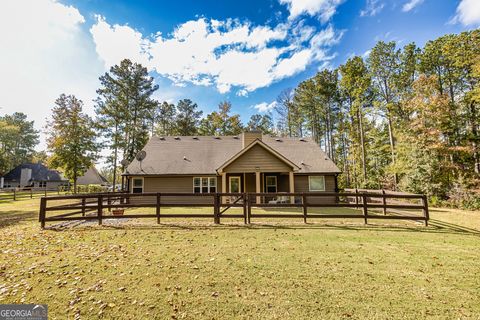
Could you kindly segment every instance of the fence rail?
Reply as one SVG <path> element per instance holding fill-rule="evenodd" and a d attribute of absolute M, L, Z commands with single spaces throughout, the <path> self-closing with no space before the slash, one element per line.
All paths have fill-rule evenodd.
<path fill-rule="evenodd" d="M 44 196 L 48 196 L 48 194 L 56 193 L 57 195 L 60 194 L 60 189 L 56 188 L 41 188 L 37 187 L 37 188 L 20 189 L 16 188 L 6 189 L 0 189 L 0 201 L 7 201 L 11 200 L 15 201 L 25 199 L 29 199 L 38 198 Z"/>
<path fill-rule="evenodd" d="M 213 218 L 214 223 L 219 224 L 222 218 L 243 218 L 245 224 L 249 224 L 253 218 L 301 218 L 306 223 L 307 219 L 354 218 L 363 219 L 366 224 L 369 219 L 399 219 L 423 221 L 428 226 L 429 215 L 427 199 L 425 195 L 352 192 L 333 193 L 329 192 L 305 193 L 211 193 L 203 194 L 181 193 L 106 193 L 71 195 L 42 197 L 40 204 L 39 221 L 43 229 L 48 221 L 97 220 L 100 226 L 105 219 L 146 218 L 156 218 L 158 224 L 161 218 Z M 194 207 L 211 208 L 211 212 L 199 213 L 174 213 L 162 212 L 162 208 L 172 207 L 182 207 L 189 208 Z M 350 214 L 341 210 L 334 213 L 325 213 L 320 209 L 314 212 L 308 210 L 315 208 L 345 208 L 346 212 L 355 208 L 359 211 L 355 214 Z M 155 213 L 124 214 L 124 210 L 130 208 L 155 208 Z M 282 209 L 298 208 L 302 209 L 300 213 L 267 212 L 273 208 Z M 242 208 L 241 213 L 224 213 L 231 208 Z M 252 212 L 256 208 L 263 208 L 267 213 Z M 410 210 L 421 210 L 421 214 L 412 214 Z M 420 201 L 419 205 L 410 202 L 415 200 Z M 371 199 L 381 199 L 380 203 Z M 55 215 L 47 213 L 59 212 Z M 402 198 L 407 203 L 401 203 Z M 52 205 L 52 202 L 61 202 L 56 204 Z"/>

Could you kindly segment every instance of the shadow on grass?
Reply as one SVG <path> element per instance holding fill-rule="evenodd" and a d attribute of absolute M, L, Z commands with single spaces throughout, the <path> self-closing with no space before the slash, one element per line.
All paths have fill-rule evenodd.
<path fill-rule="evenodd" d="M 116 220 L 110 223 L 106 219 L 103 225 L 99 228 L 96 221 L 86 222 L 78 222 L 66 225 L 62 224 L 52 225 L 46 228 L 53 231 L 72 231 L 76 230 L 87 231 L 98 231 L 99 229 L 112 231 L 119 230 L 170 230 L 174 229 L 185 230 L 262 230 L 334 230 L 399 232 L 437 233 L 442 234 L 473 235 L 480 236 L 479 230 L 469 228 L 433 219 L 429 221 L 428 227 L 419 224 L 421 222 L 412 222 L 412 225 L 408 226 L 393 225 L 368 223 L 369 224 L 359 224 L 353 223 L 349 224 L 339 223 L 320 222 L 314 223 L 309 222 L 305 223 L 292 224 L 288 222 L 284 224 L 278 223 L 260 223 L 254 222 L 250 224 L 236 223 L 235 222 L 229 223 L 215 224 L 207 222 L 202 223 L 199 219 L 194 222 L 177 223 L 173 222 L 157 224 L 129 223 L 129 220 L 122 220 L 120 221 Z"/>
<path fill-rule="evenodd" d="M 35 212 L 15 211 L 9 210 L 8 213 L 0 213 L 0 228 L 5 228 L 21 222 L 28 221 L 32 221 L 37 219 L 37 213 Z"/>

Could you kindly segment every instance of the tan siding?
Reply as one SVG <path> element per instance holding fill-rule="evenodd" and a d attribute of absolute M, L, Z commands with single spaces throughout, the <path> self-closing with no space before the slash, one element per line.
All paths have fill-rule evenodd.
<path fill-rule="evenodd" d="M 229 172 L 255 172 L 257 167 L 263 172 L 287 172 L 292 170 L 288 165 L 261 146 L 255 145 L 249 150 L 224 169 L 224 171 Z"/>
<path fill-rule="evenodd" d="M 308 175 L 294 175 L 295 185 L 295 192 L 310 192 L 309 187 L 309 180 Z M 335 176 L 331 175 L 325 175 L 325 192 L 335 192 Z M 311 203 L 335 203 L 335 197 L 311 197 L 307 200 Z"/>
<path fill-rule="evenodd" d="M 156 193 L 193 193 L 193 176 L 179 176 L 175 177 L 144 177 L 144 192 L 147 193 L 151 192 Z M 205 204 L 212 203 L 213 205 L 213 197 L 180 196 L 174 197 L 169 197 L 163 196 L 161 201 L 164 203 L 205 203 Z M 135 203 L 150 203 L 154 201 L 153 197 L 133 200 L 131 201 Z M 217 190 L 221 192 L 221 178 L 217 176 Z"/>

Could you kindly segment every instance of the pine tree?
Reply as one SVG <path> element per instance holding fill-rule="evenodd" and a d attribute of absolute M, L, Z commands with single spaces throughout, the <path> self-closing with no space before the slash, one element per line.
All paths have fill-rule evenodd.
<path fill-rule="evenodd" d="M 121 151 L 124 160 L 132 161 L 137 153 L 143 148 L 148 139 L 152 124 L 155 120 L 155 109 L 159 102 L 152 99 L 152 95 L 159 87 L 153 83 L 153 78 L 148 75 L 148 69 L 125 58 L 120 64 L 111 67 L 110 71 L 100 77 L 101 87 L 97 90 L 96 111 L 97 115 L 96 126 L 103 133 L 104 146 L 111 150 L 111 155 L 106 159 L 112 168 L 114 184 L 117 179 L 116 173 Z"/>
<path fill-rule="evenodd" d="M 188 99 L 183 99 L 178 102 L 177 107 L 177 113 L 175 118 L 176 124 L 175 132 L 179 135 L 184 136 L 194 135 L 198 134 L 198 128 L 200 121 L 200 119 L 203 113 L 202 111 L 198 110 L 198 105 L 190 100 Z"/>

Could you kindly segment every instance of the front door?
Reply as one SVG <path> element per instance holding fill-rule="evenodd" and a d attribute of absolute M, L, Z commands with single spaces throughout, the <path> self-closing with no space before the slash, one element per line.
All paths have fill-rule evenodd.
<path fill-rule="evenodd" d="M 229 192 L 232 193 L 239 193 L 241 192 L 241 188 L 240 177 L 238 176 L 232 176 L 230 177 L 229 178 Z"/>

